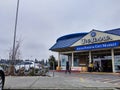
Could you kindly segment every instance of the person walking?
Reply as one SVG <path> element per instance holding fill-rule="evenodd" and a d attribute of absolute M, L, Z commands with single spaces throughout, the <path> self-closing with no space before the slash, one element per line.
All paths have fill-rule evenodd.
<path fill-rule="evenodd" d="M 94 63 L 94 67 L 93 67 L 95 72 L 100 72 L 100 67 L 98 61 L 95 61 Z"/>
<path fill-rule="evenodd" d="M 93 69 L 96 73 L 97 71 L 97 61 L 95 61 L 93 67 Z"/>
<path fill-rule="evenodd" d="M 66 64 L 66 69 L 65 73 L 69 72 L 70 75 L 71 71 L 69 64 L 69 61 L 67 61 Z"/>
<path fill-rule="evenodd" d="M 100 72 L 100 67 L 98 61 L 97 64 L 97 72 Z"/>

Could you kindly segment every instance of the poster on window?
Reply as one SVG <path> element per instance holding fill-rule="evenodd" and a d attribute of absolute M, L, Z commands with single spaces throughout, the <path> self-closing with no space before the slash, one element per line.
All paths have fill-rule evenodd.
<path fill-rule="evenodd" d="M 61 66 L 66 66 L 66 59 L 64 57 L 61 61 Z"/>
<path fill-rule="evenodd" d="M 60 59 L 61 57 L 61 70 L 65 70 L 66 68 L 66 61 L 68 61 L 68 56 L 64 55 L 61 55 Z"/>

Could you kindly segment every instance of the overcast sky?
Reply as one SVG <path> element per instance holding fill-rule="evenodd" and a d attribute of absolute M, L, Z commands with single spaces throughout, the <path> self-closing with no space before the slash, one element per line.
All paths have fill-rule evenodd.
<path fill-rule="evenodd" d="M 19 7 L 19 13 L 17 31 L 17 40 L 21 40 L 21 47 L 20 45 L 21 52 L 21 58 L 24 59 L 35 59 L 35 58 L 39 60 L 43 59 L 47 60 L 49 56 L 53 54 L 57 57 L 57 53 L 52 53 L 54 52 L 49 51 L 49 48 L 55 44 L 57 38 L 58 38 L 64 35 L 74 33 L 87 32 L 91 31 L 93 29 L 101 30 L 102 31 L 116 28 L 120 28 L 120 0 L 20 0 Z M 10 48 L 12 48 L 13 42 L 13 33 L 14 29 L 15 17 L 16 8 L 17 0 L 0 0 L 0 58 L 8 58 Z"/>

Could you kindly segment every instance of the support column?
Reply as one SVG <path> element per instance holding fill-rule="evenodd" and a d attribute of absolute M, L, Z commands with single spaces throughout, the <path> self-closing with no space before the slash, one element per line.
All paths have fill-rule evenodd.
<path fill-rule="evenodd" d="M 111 49 L 112 61 L 112 71 L 115 72 L 115 68 L 114 59 L 114 49 Z"/>
<path fill-rule="evenodd" d="M 91 51 L 89 51 L 89 63 L 92 62 Z"/>
<path fill-rule="evenodd" d="M 74 65 L 74 53 L 72 51 L 72 68 Z"/>
<path fill-rule="evenodd" d="M 58 52 L 58 67 L 60 67 L 60 52 Z"/>

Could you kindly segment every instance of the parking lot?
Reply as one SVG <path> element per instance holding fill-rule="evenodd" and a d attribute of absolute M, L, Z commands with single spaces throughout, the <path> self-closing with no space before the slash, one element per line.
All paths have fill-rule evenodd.
<path fill-rule="evenodd" d="M 48 74 L 51 76 L 6 76 L 6 79 L 4 89 L 9 90 L 13 90 L 22 89 L 20 90 L 31 89 L 35 90 L 42 89 L 52 89 L 50 90 L 54 89 L 58 90 L 61 89 L 59 90 L 66 89 L 72 89 L 89 90 L 120 90 L 117 88 L 120 88 L 120 77 L 116 75 L 109 74 L 105 75 L 107 74 L 102 74 L 86 73 L 75 73 L 75 72 L 70 74 L 66 74 L 63 72 L 56 72 L 55 71 L 54 76 L 53 78 L 53 73 L 51 72 Z M 118 81 L 118 83 L 115 83 L 111 82 L 114 81 L 116 80 L 116 82 Z"/>

